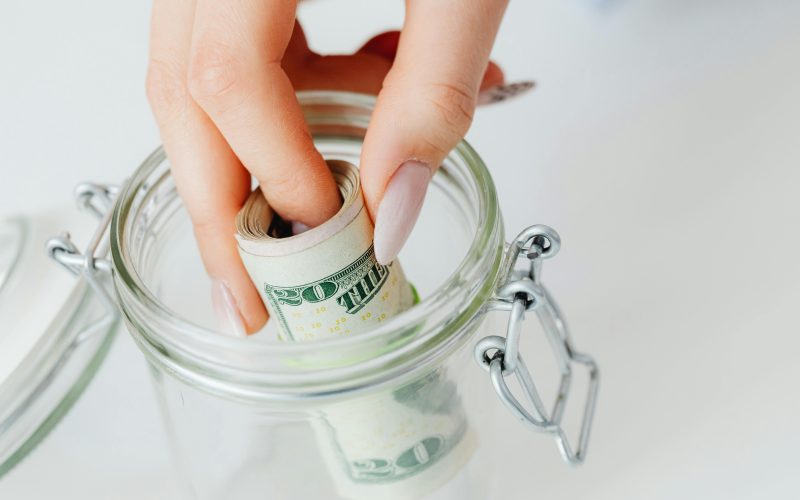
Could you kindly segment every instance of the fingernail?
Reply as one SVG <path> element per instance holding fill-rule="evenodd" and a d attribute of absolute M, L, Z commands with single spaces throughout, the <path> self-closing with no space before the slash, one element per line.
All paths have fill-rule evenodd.
<path fill-rule="evenodd" d="M 432 173 L 430 168 L 424 163 L 409 159 L 393 175 L 387 187 L 382 200 L 379 206 L 375 224 L 374 241 L 375 255 L 380 264 L 389 264 L 397 255 L 407 239 L 417 219 L 422 206 Z"/>
<path fill-rule="evenodd" d="M 229 289 L 221 280 L 214 279 L 212 283 L 212 300 L 220 331 L 228 335 L 236 337 L 246 337 L 246 332 L 242 318 L 240 314 L 234 298 Z"/>
<path fill-rule="evenodd" d="M 485 105 L 504 101 L 523 94 L 529 91 L 535 87 L 535 81 L 523 81 L 507 84 L 503 84 L 495 86 L 480 92 L 478 99 L 478 105 Z"/>
<path fill-rule="evenodd" d="M 309 226 L 306 225 L 300 222 L 296 221 L 292 222 L 292 231 L 293 235 L 297 235 L 305 232 L 309 230 Z"/>

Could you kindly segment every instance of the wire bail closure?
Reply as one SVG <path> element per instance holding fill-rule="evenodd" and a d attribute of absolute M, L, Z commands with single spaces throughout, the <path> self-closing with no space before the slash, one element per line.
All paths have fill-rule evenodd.
<path fill-rule="evenodd" d="M 528 428 L 535 431 L 554 435 L 562 457 L 568 464 L 577 465 L 585 460 L 599 385 L 599 373 L 597 365 L 591 357 L 576 351 L 573 347 L 568 328 L 557 305 L 541 282 L 542 261 L 558 254 L 561 242 L 558 233 L 546 225 L 534 225 L 524 230 L 508 248 L 506 258 L 507 272 L 505 278 L 501 281 L 490 307 L 510 312 L 505 338 L 494 335 L 485 337 L 476 344 L 474 351 L 476 361 L 489 372 L 494 389 L 503 404 Z M 554 354 L 561 377 L 556 398 L 550 412 L 544 405 L 531 375 L 519 351 L 521 328 L 526 312 L 535 311 Z M 589 373 L 589 385 L 583 411 L 577 449 L 573 449 L 561 424 L 570 390 L 573 363 L 583 365 Z M 515 375 L 531 408 L 527 409 L 512 392 L 504 379 L 511 375 Z M 516 264 L 522 257 L 529 261 L 528 271 L 515 270 Z"/>
<path fill-rule="evenodd" d="M 118 186 L 90 183 L 82 183 L 75 188 L 74 195 L 80 209 L 92 212 L 100 221 L 84 252 L 78 249 L 67 232 L 48 239 L 45 245 L 48 255 L 74 275 L 83 277 L 101 299 L 110 312 L 116 315 L 117 307 L 106 286 L 101 282 L 102 276 L 110 276 L 112 272 L 112 264 L 105 256 L 108 252 L 108 239 L 106 233 L 110 224 L 113 211 L 114 199 L 119 191 Z"/>

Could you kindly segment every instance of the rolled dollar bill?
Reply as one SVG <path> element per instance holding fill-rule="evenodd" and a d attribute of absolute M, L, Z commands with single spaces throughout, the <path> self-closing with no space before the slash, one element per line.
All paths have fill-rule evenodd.
<path fill-rule="evenodd" d="M 342 207 L 335 216 L 316 228 L 294 235 L 290 224 L 273 211 L 259 190 L 253 191 L 236 219 L 238 245 L 243 261 L 273 320 L 278 322 L 280 340 L 306 342 L 333 336 L 353 335 L 367 330 L 411 307 L 417 295 L 406 278 L 398 261 L 384 266 L 376 261 L 373 244 L 373 227 L 363 200 L 357 167 L 344 161 L 328 160 L 329 165 L 341 193 Z M 320 449 L 340 497 L 365 500 L 418 498 L 448 481 L 472 455 L 474 440 L 454 384 L 439 370 L 405 385 L 336 402 L 319 409 L 319 416 L 312 421 Z"/>
<path fill-rule="evenodd" d="M 363 200 L 357 167 L 344 161 L 329 160 L 328 164 L 340 190 L 343 202 L 340 210 L 334 217 L 319 226 L 297 235 L 292 235 L 291 224 L 273 211 L 259 190 L 254 191 L 246 201 L 236 220 L 239 248 L 245 267 L 258 289 L 271 317 L 278 321 L 281 339 L 291 341 L 311 341 L 327 337 L 349 335 L 364 331 L 413 305 L 414 293 L 397 261 L 384 266 L 376 261 L 373 244 L 373 226 Z"/>
<path fill-rule="evenodd" d="M 467 464 L 475 448 L 475 435 L 470 427 L 454 382 L 446 378 L 446 370 L 440 369 L 395 389 L 357 397 L 321 408 L 324 418 L 315 420 L 313 424 L 321 442 L 320 451 L 331 473 L 341 498 L 360 500 L 418 500 L 446 484 Z M 463 485 L 454 485 L 457 490 Z"/>

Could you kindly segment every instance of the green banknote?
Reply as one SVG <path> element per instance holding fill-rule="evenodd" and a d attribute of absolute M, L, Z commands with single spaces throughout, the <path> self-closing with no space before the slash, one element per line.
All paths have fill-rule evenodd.
<path fill-rule="evenodd" d="M 312 342 L 319 339 L 355 335 L 368 330 L 411 307 L 415 301 L 415 294 L 398 261 L 385 265 L 376 262 L 373 244 L 373 227 L 363 200 L 357 167 L 347 162 L 330 160 L 328 164 L 340 189 L 343 202 L 339 213 L 319 227 L 294 235 L 290 223 L 281 219 L 271 208 L 258 189 L 252 193 L 237 217 L 237 238 L 242 259 L 270 314 L 271 320 L 278 321 L 279 339 L 290 342 Z M 441 485 L 456 473 L 470 457 L 473 449 L 473 439 L 454 384 L 441 372 L 435 372 L 404 386 L 327 405 L 319 410 L 322 416 L 313 423 L 321 451 L 341 497 L 358 499 L 417 498 Z"/>

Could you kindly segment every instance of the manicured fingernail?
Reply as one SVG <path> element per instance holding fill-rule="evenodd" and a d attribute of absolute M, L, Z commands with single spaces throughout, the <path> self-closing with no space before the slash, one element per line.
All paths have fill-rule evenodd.
<path fill-rule="evenodd" d="M 417 219 L 422 206 L 432 173 L 430 168 L 424 163 L 410 159 L 402 165 L 393 175 L 387 187 L 379 207 L 375 223 L 374 244 L 376 259 L 382 264 L 389 264 L 397 255 L 407 239 Z"/>
<path fill-rule="evenodd" d="M 295 235 L 300 234 L 309 230 L 310 228 L 306 225 L 300 222 L 298 222 L 294 221 L 293 223 L 292 221 L 292 231 L 293 235 Z"/>
<path fill-rule="evenodd" d="M 535 81 L 523 81 L 507 84 L 503 84 L 495 86 L 480 92 L 478 99 L 478 105 L 484 105 L 504 101 L 523 94 L 529 91 L 535 87 Z"/>
<path fill-rule="evenodd" d="M 214 279 L 212 283 L 212 300 L 220 331 L 228 335 L 236 337 L 246 337 L 246 332 L 243 321 L 235 300 L 228 287 L 220 280 Z"/>

